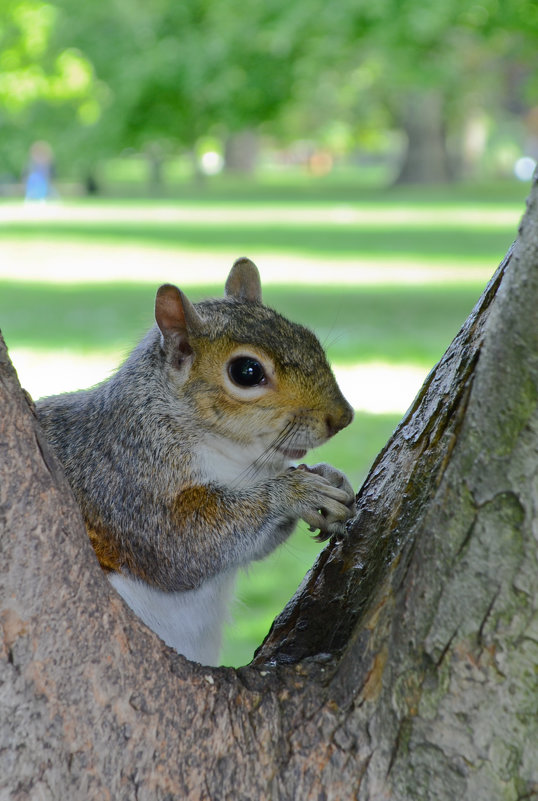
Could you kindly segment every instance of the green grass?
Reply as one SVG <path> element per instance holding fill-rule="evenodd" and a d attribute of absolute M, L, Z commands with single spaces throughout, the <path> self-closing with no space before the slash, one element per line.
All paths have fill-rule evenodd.
<path fill-rule="evenodd" d="M 478 286 L 445 286 L 441 291 L 436 287 L 413 286 L 392 287 L 384 285 L 361 287 L 325 287 L 307 288 L 269 286 L 264 293 L 265 302 L 289 318 L 313 328 L 327 350 L 332 361 L 338 363 L 383 360 L 395 363 L 415 363 L 427 367 L 439 359 L 481 294 Z M 128 351 L 152 323 L 155 288 L 150 285 L 122 284 L 103 285 L 35 284 L 0 280 L 0 318 L 2 330 L 10 346 L 55 349 L 69 348 L 79 352 L 104 351 Z M 222 287 L 189 287 L 188 294 L 192 300 L 222 295 Z"/>
<path fill-rule="evenodd" d="M 239 253 L 257 251 L 312 254 L 334 258 L 354 256 L 359 253 L 364 257 L 398 257 L 442 262 L 494 260 L 507 249 L 514 237 L 513 226 L 490 228 L 429 227 L 425 229 L 418 226 L 383 228 L 333 225 L 271 225 L 199 224 L 97 223 L 12 223 L 2 227 L 1 238 L 50 239 L 79 240 L 84 239 L 113 244 L 118 242 L 174 248 L 200 249 L 218 251 L 225 250 Z"/>
<path fill-rule="evenodd" d="M 284 171 L 262 170 L 253 176 L 232 175 L 224 173 L 199 181 L 183 180 L 162 186 L 161 197 L 172 202 L 181 201 L 192 203 L 223 202 L 252 202 L 297 203 L 308 205 L 331 202 L 349 202 L 386 203 L 388 199 L 400 204 L 413 203 L 427 205 L 431 203 L 484 204 L 493 205 L 505 202 L 516 202 L 522 205 L 529 190 L 529 184 L 510 179 L 458 182 L 430 186 L 416 185 L 387 186 L 383 180 L 363 180 L 364 170 L 350 168 L 338 169 L 325 176 L 314 176 L 301 168 L 288 168 Z M 128 181 L 116 181 L 114 186 L 105 187 L 105 191 L 118 198 L 131 200 L 135 194 L 141 200 L 146 200 L 147 185 L 143 171 Z"/>

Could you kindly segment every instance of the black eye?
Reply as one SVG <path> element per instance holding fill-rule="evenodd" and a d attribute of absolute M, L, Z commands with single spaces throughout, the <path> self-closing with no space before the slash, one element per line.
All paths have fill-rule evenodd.
<path fill-rule="evenodd" d="M 228 368 L 229 375 L 233 382 L 238 385 L 244 387 L 253 387 L 265 382 L 265 374 L 262 365 L 256 360 L 250 357 L 238 357 L 231 362 Z"/>

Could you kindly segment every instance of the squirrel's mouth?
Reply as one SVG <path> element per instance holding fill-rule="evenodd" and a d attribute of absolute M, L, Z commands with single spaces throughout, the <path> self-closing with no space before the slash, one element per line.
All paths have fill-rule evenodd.
<path fill-rule="evenodd" d="M 301 459 L 307 454 L 307 449 L 291 449 L 279 448 L 278 450 L 284 455 L 288 458 L 295 459 Z"/>

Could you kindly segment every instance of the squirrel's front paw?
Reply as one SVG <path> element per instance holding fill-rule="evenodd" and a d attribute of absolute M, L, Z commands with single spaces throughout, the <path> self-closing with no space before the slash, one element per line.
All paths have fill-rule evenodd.
<path fill-rule="evenodd" d="M 334 534 L 342 536 L 345 532 L 345 522 L 355 514 L 355 497 L 352 487 L 345 475 L 328 464 L 322 463 L 311 467 L 304 464 L 300 465 L 295 469 L 296 477 L 302 481 L 310 491 L 301 505 L 300 516 L 309 526 L 311 531 L 319 530 L 319 534 L 315 537 L 319 541 L 324 541 Z"/>
<path fill-rule="evenodd" d="M 350 517 L 356 513 L 355 494 L 353 487 L 345 474 L 331 465 L 326 463 L 320 463 L 312 466 L 302 465 L 298 466 L 302 469 L 306 469 L 309 472 L 320 475 L 328 481 L 331 485 L 340 489 L 347 493 L 347 498 L 346 505 L 350 512 Z"/>

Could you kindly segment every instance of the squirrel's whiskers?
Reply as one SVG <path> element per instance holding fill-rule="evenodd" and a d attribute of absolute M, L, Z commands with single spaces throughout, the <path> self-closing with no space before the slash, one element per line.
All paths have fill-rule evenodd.
<path fill-rule="evenodd" d="M 247 482 L 253 482 L 257 476 L 264 472 L 266 466 L 273 461 L 280 448 L 287 444 L 291 444 L 296 431 L 297 425 L 296 420 L 288 421 L 282 430 L 267 447 L 260 456 L 255 459 L 237 478 L 235 484 L 240 485 Z M 281 452 L 279 457 L 282 458 Z"/>

